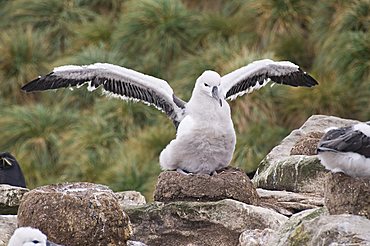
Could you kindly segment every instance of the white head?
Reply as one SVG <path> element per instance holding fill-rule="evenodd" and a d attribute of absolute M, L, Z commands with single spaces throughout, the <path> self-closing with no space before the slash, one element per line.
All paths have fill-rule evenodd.
<path fill-rule="evenodd" d="M 207 70 L 202 73 L 202 75 L 197 79 L 196 84 L 196 90 L 210 97 L 212 97 L 218 101 L 219 101 L 221 107 L 222 105 L 222 101 L 219 89 L 219 87 L 221 83 L 221 76 L 216 72 L 208 70 Z"/>
<path fill-rule="evenodd" d="M 359 123 L 353 126 L 353 128 L 356 132 L 356 130 L 360 131 L 368 137 L 370 137 L 370 124 L 369 126 L 368 122 L 364 123 Z"/>
<path fill-rule="evenodd" d="M 16 229 L 9 241 L 8 246 L 38 246 L 57 245 L 48 241 L 47 242 L 47 237 L 40 230 L 29 227 L 21 227 L 17 229 Z"/>

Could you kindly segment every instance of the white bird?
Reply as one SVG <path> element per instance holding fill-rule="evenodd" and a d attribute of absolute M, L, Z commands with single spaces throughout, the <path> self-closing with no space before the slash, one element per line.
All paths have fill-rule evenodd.
<path fill-rule="evenodd" d="M 300 86 L 311 87 L 317 85 L 317 81 L 293 63 L 286 61 L 275 62 L 267 59 L 263 59 L 252 63 L 223 76 L 213 71 L 206 71 L 197 79 L 190 99 L 187 103 L 175 96 L 172 89 L 166 81 L 115 65 L 103 63 L 81 66 L 70 65 L 58 67 L 46 76 L 41 76 L 25 85 L 21 88 L 26 92 L 53 89 L 64 87 L 80 87 L 84 84 L 88 84 L 87 90 L 94 90 L 102 85 L 104 94 L 126 100 L 140 101 L 152 105 L 165 112 L 174 123 L 177 129 L 177 135 L 160 154 L 160 164 L 163 169 L 198 174 L 211 174 L 220 169 L 227 166 L 230 162 L 235 148 L 236 139 L 229 106 L 226 100 L 230 100 L 264 86 L 271 80 L 277 83 L 293 86 Z"/>
<path fill-rule="evenodd" d="M 317 148 L 318 156 L 322 164 L 329 170 L 333 172 L 342 172 L 353 177 L 370 177 L 370 122 L 365 123 L 360 123 L 350 126 L 339 128 L 329 128 L 320 141 Z"/>
<path fill-rule="evenodd" d="M 8 243 L 8 246 L 57 246 L 59 245 L 49 241 L 48 242 L 46 235 L 45 235 L 39 230 L 34 228 L 28 227 L 20 227 L 15 230 Z"/>

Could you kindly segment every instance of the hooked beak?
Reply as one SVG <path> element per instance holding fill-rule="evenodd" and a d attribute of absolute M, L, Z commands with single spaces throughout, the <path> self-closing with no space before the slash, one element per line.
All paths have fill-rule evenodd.
<path fill-rule="evenodd" d="M 216 99 L 218 101 L 219 101 L 221 108 L 222 106 L 222 100 L 219 95 L 218 87 L 216 86 L 215 85 L 212 89 L 212 97 Z"/>
<path fill-rule="evenodd" d="M 3 157 L 4 158 L 0 158 L 0 160 L 3 162 L 3 166 L 8 165 L 8 166 L 12 166 L 13 165 L 7 158 Z"/>

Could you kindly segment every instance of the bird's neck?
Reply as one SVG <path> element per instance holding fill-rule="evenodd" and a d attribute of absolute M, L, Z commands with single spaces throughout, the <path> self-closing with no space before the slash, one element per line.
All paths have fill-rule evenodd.
<path fill-rule="evenodd" d="M 223 121 L 231 121 L 230 108 L 228 104 L 225 100 L 222 100 L 222 107 L 219 101 L 205 94 L 201 93 L 198 94 L 194 93 L 187 104 L 186 108 L 187 112 L 195 118 L 200 121 L 216 121 L 221 123 Z"/>

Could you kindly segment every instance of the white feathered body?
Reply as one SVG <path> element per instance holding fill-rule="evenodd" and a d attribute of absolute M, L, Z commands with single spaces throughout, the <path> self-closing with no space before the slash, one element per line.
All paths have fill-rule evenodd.
<path fill-rule="evenodd" d="M 286 61 L 277 62 L 267 59 L 263 59 L 244 66 L 221 77 L 217 72 L 208 70 L 203 72 L 196 82 L 191 99 L 187 103 L 176 97 L 171 87 L 166 81 L 129 69 L 112 64 L 98 63 L 82 66 L 69 65 L 56 68 L 50 73 L 44 76 L 40 76 L 22 87 L 26 92 L 47 90 L 51 89 L 79 87 L 88 84 L 87 90 L 94 90 L 101 86 L 104 94 L 125 100 L 141 101 L 148 105 L 152 105 L 166 113 L 177 128 L 177 136 L 162 152 L 160 156 L 160 166 L 166 170 L 182 170 L 196 174 L 201 173 L 211 174 L 220 169 L 227 166 L 230 162 L 235 148 L 236 138 L 230 113 L 230 108 L 225 100 L 232 100 L 244 94 L 249 93 L 262 87 L 272 80 L 277 83 L 298 86 L 313 87 L 318 82 L 294 64 Z"/>
<path fill-rule="evenodd" d="M 370 159 L 363 156 L 357 153 L 349 152 L 341 152 L 328 151 L 324 152 L 320 152 L 318 156 L 321 162 L 325 167 L 327 169 L 333 172 L 342 172 L 350 176 L 355 177 L 370 177 Z"/>
<path fill-rule="evenodd" d="M 370 126 L 370 122 L 366 123 L 357 123 L 350 128 L 346 127 L 341 128 L 331 127 L 327 129 L 322 141 L 319 143 L 318 150 L 318 157 L 325 168 L 333 172 L 342 172 L 353 177 L 370 177 L 370 159 L 367 155 L 361 154 L 360 150 L 369 150 Z M 330 137 L 332 131 L 341 132 L 335 137 Z M 339 146 L 341 146 L 342 150 L 338 150 Z M 329 134 L 329 137 L 325 136 Z"/>
<path fill-rule="evenodd" d="M 230 108 L 226 101 L 222 98 L 222 106 L 213 98 L 198 94 L 190 99 L 186 106 L 186 115 L 179 125 L 178 132 L 176 139 L 172 140 L 168 146 L 163 150 L 160 156 L 160 164 L 162 168 L 166 170 L 181 169 L 188 172 L 203 174 L 211 174 L 215 171 L 227 166 L 231 161 L 235 147 L 236 139 L 235 132 L 231 118 Z"/>

